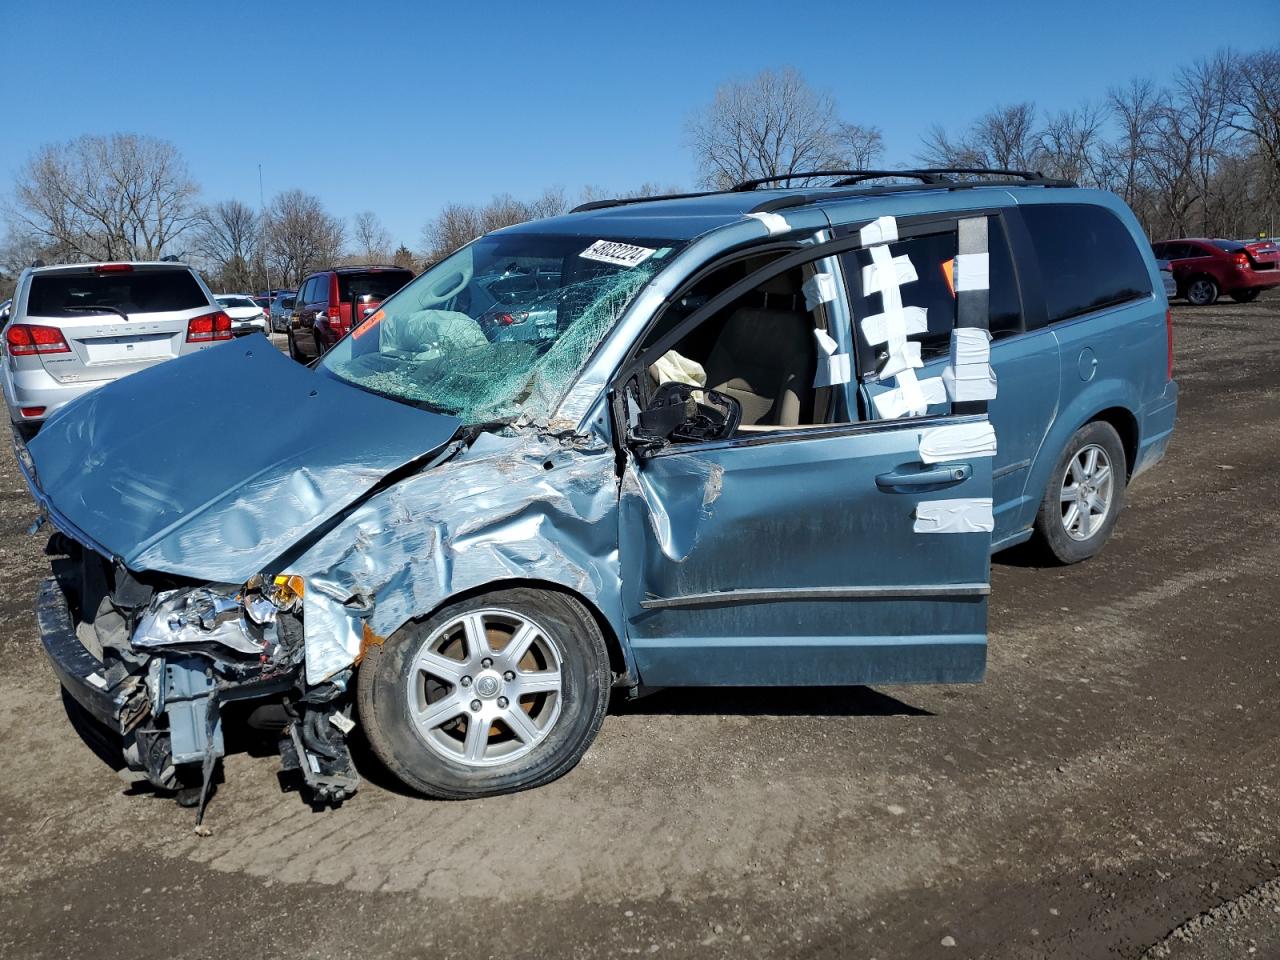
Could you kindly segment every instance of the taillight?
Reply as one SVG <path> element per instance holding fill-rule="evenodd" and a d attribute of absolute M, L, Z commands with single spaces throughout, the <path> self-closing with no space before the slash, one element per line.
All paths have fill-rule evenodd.
<path fill-rule="evenodd" d="M 16 323 L 9 325 L 5 333 L 7 346 L 11 355 L 18 356 L 70 352 L 70 348 L 65 340 L 61 330 L 55 327 L 40 325 Z"/>
<path fill-rule="evenodd" d="M 1172 316 L 1172 310 L 1167 308 L 1166 313 L 1167 349 L 1167 380 L 1173 380 L 1174 360 L 1174 342 Z"/>
<path fill-rule="evenodd" d="M 186 341 L 190 343 L 228 340 L 232 338 L 231 328 L 232 324 L 230 317 L 222 311 L 191 318 L 188 323 Z"/>
<path fill-rule="evenodd" d="M 520 312 L 516 313 L 499 313 L 495 315 L 495 319 L 498 324 L 506 326 L 519 324 L 525 322 L 529 316 L 528 312 Z"/>
<path fill-rule="evenodd" d="M 1246 254 L 1242 252 L 1239 252 L 1234 255 L 1234 262 L 1237 267 L 1244 268 L 1249 266 L 1249 259 Z"/>

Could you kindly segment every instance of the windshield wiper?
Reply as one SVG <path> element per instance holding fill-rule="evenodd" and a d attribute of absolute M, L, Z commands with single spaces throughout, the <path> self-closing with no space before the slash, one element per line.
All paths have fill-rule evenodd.
<path fill-rule="evenodd" d="M 103 313 L 111 313 L 119 316 L 129 322 L 129 316 L 122 310 L 116 307 L 104 305 L 88 306 L 73 305 L 63 307 L 64 311 L 75 312 L 84 312 L 100 314 Z"/>

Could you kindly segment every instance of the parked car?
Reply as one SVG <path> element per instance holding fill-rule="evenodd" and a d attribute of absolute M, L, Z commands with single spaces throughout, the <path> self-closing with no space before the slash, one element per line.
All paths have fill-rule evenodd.
<path fill-rule="evenodd" d="M 254 333 L 269 334 L 269 326 L 267 316 L 254 298 L 246 294 L 219 294 L 215 298 L 232 320 L 232 331 L 234 336 L 242 336 Z"/>
<path fill-rule="evenodd" d="M 1246 242 L 1232 240 L 1191 238 L 1153 243 L 1154 256 L 1170 261 L 1179 296 L 1196 305 L 1212 305 L 1223 292 L 1240 303 L 1252 302 L 1263 291 L 1280 285 L 1280 248 L 1268 241 Z"/>
<path fill-rule="evenodd" d="M 9 320 L 12 302 L 12 299 L 5 299 L 0 305 L 0 328 Z"/>
<path fill-rule="evenodd" d="M 345 798 L 357 785 L 345 738 L 355 723 L 391 773 L 431 797 L 474 797 L 542 785 L 572 768 L 595 737 L 610 699 L 658 687 L 976 682 L 984 677 L 990 552 L 1033 538 L 1053 561 L 1078 562 L 1100 550 L 1121 514 L 1128 482 L 1160 460 L 1172 438 L 1177 400 L 1170 316 L 1153 256 L 1135 217 L 1117 197 L 1028 174 L 968 182 L 928 170 L 917 184 L 740 189 L 692 196 L 602 202 L 483 236 L 426 270 L 308 368 L 271 351 L 229 347 L 153 368 L 64 409 L 17 457 L 34 496 L 58 531 L 48 549 L 60 574 L 40 589 L 43 646 L 69 694 L 123 739 L 123 760 L 159 788 L 199 793 L 223 751 L 221 701 L 279 699 L 286 722 L 281 759 L 322 799 Z M 514 265 L 547 281 L 511 285 L 508 311 L 554 302 L 555 320 L 526 341 L 497 338 L 479 322 L 499 277 Z M 210 411 L 233 432 L 174 428 L 209 423 Z M 92 435 L 94 470 L 84 471 L 84 437 Z M 287 409 L 288 430 L 262 412 Z"/>
<path fill-rule="evenodd" d="M 269 317 L 271 303 L 273 298 L 269 295 L 250 297 L 253 301 L 262 311 L 265 316 Z"/>
<path fill-rule="evenodd" d="M 301 362 L 307 362 L 325 352 L 356 326 L 375 313 L 381 302 L 391 296 L 413 278 L 413 271 L 393 266 L 351 266 L 331 269 L 311 274 L 300 287 L 289 332 L 288 344 L 290 356 Z"/>
<path fill-rule="evenodd" d="M 287 333 L 292 319 L 292 315 L 296 299 L 292 293 L 285 294 L 281 293 L 272 301 L 270 315 L 272 331 L 278 333 Z"/>
<path fill-rule="evenodd" d="M 12 423 L 29 435 L 66 403 L 107 383 L 177 356 L 193 353 L 232 336 L 232 323 L 193 268 L 176 262 L 122 262 L 28 267 L 19 277 L 4 338 L 0 378 Z"/>

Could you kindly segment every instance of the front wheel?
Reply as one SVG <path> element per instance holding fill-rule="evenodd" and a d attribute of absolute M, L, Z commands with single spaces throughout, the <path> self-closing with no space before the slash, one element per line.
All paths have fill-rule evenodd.
<path fill-rule="evenodd" d="M 1185 295 L 1190 304 L 1200 306 L 1205 306 L 1213 304 L 1219 296 L 1219 288 L 1215 281 L 1207 277 L 1198 277 L 1188 283 Z"/>
<path fill-rule="evenodd" d="M 1076 432 L 1061 455 L 1049 480 L 1035 523 L 1036 534 L 1042 548 L 1058 563 L 1069 564 L 1084 560 L 1099 552 L 1113 530 L 1123 505 L 1126 489 L 1127 466 L 1123 445 L 1116 430 L 1105 421 L 1093 421 Z"/>
<path fill-rule="evenodd" d="M 1256 289 L 1251 289 L 1230 294 L 1232 300 L 1238 303 L 1249 303 L 1255 301 L 1260 294 L 1260 290 Z"/>
<path fill-rule="evenodd" d="M 291 359 L 299 363 L 306 364 L 308 360 L 299 350 L 292 330 L 287 331 L 287 339 L 288 353 Z"/>
<path fill-rule="evenodd" d="M 360 717 L 373 750 L 399 780 L 429 797 L 463 799 L 509 792 L 545 784 L 572 769 L 592 742 L 603 720 L 610 689 L 609 657 L 601 631 L 589 611 L 574 598 L 553 592 L 518 588 L 481 595 L 448 606 L 424 620 L 408 623 L 379 646 L 371 646 L 359 671 L 357 694 Z"/>

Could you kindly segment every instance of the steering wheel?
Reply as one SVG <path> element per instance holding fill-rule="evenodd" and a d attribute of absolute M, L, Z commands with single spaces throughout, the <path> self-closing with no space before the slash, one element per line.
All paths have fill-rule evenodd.
<path fill-rule="evenodd" d="M 450 300 L 464 289 L 471 281 L 474 271 L 472 260 L 468 257 L 464 265 L 460 266 L 456 274 L 452 274 L 439 281 L 433 282 L 432 286 L 423 294 L 419 301 L 422 310 Z M 447 284 L 452 284 L 442 291 L 441 287 Z"/>

